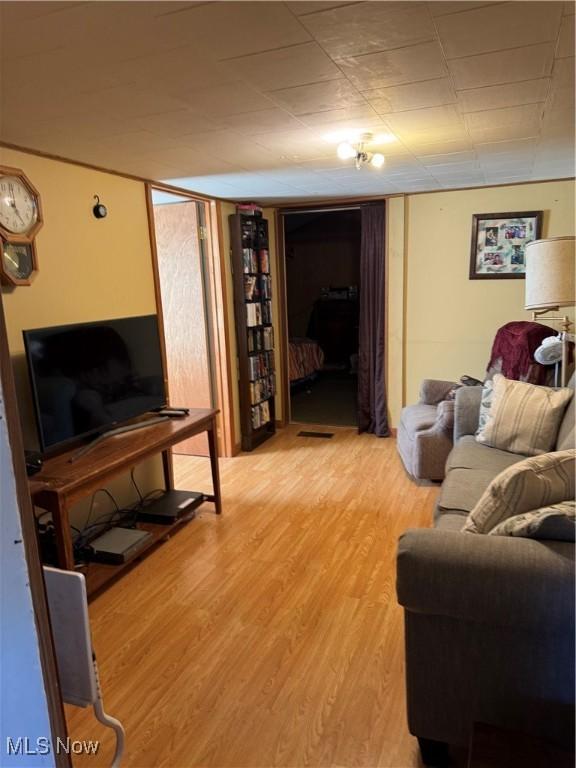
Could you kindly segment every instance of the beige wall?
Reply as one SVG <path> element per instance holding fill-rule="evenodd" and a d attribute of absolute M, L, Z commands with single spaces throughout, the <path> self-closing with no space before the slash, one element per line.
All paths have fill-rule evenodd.
<path fill-rule="evenodd" d="M 45 223 L 37 237 L 38 273 L 29 287 L 3 288 L 2 293 L 10 350 L 14 361 L 26 446 L 34 447 L 35 429 L 23 350 L 22 329 L 156 313 L 156 308 L 144 184 L 112 175 L 0 147 L 0 164 L 23 169 L 40 193 Z M 157 486 L 160 478 L 155 464 L 152 472 L 144 467 L 136 473 L 144 487 Z M 108 208 L 108 217 L 98 221 L 92 214 L 95 193 Z M 124 481 L 114 485 L 124 504 L 132 498 L 132 492 Z"/>
<path fill-rule="evenodd" d="M 387 242 L 386 287 L 386 325 L 387 329 L 386 366 L 386 390 L 390 425 L 396 428 L 403 403 L 403 373 L 405 284 L 404 277 L 405 263 L 404 240 L 404 220 L 405 198 L 401 196 L 388 199 L 386 206 L 387 217 L 386 236 Z"/>
<path fill-rule="evenodd" d="M 465 373 L 481 378 L 486 368 L 494 335 L 498 328 L 509 321 L 530 319 L 530 314 L 524 311 L 524 280 L 468 280 L 472 217 L 473 213 L 537 210 L 544 210 L 543 237 L 574 235 L 574 184 L 571 180 L 502 187 L 412 195 L 407 196 L 405 209 L 406 259 L 405 402 L 410 403 L 417 399 L 420 383 L 423 378 L 455 379 Z M 400 295 L 399 275 L 395 275 L 395 285 L 391 287 L 392 295 Z M 392 392 L 397 393 L 398 380 L 388 386 Z M 394 232 L 394 242 L 400 242 L 400 232 Z"/>

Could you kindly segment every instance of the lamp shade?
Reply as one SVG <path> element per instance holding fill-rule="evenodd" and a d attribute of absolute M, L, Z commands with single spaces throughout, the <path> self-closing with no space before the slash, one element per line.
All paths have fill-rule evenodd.
<path fill-rule="evenodd" d="M 533 241 L 527 244 L 525 252 L 526 258 L 525 310 L 540 310 L 575 305 L 575 237 L 559 237 Z"/>

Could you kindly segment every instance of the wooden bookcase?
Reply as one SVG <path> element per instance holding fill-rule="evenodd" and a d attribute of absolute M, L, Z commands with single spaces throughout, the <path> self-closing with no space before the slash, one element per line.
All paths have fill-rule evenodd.
<path fill-rule="evenodd" d="M 242 438 L 241 442 L 242 450 L 251 451 L 275 433 L 275 418 L 274 397 L 276 389 L 274 345 L 274 334 L 272 324 L 272 293 L 269 249 L 268 222 L 265 218 L 237 213 L 229 216 L 234 294 Z"/>

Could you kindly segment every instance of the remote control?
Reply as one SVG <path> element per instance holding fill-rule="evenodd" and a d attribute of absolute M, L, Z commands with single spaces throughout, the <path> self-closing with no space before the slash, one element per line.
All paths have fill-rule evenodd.
<path fill-rule="evenodd" d="M 189 409 L 185 408 L 164 408 L 157 411 L 158 414 L 162 416 L 177 417 L 183 417 L 189 414 Z"/>

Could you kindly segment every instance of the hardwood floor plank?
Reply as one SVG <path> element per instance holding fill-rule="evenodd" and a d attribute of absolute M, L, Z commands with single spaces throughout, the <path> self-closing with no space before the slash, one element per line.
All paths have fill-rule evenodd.
<path fill-rule="evenodd" d="M 408 527 L 430 526 L 437 487 L 416 485 L 404 474 L 393 439 L 382 440 L 337 427 L 331 441 L 297 437 L 298 425 L 289 426 L 252 453 L 221 461 L 224 514 L 218 519 L 209 505 L 201 507 L 198 516 L 89 605 L 107 710 L 122 719 L 127 731 L 126 768 L 267 768 L 278 766 L 415 768 L 420 765 L 415 740 L 408 734 L 405 713 L 403 632 L 402 613 L 395 596 L 395 556 L 398 536 Z M 72 738 L 102 738 L 102 749 L 96 757 L 76 757 L 75 765 L 99 768 L 110 763 L 113 741 L 88 711 L 66 708 Z M 210 468 L 206 458 L 175 456 L 177 488 L 210 489 Z"/>

